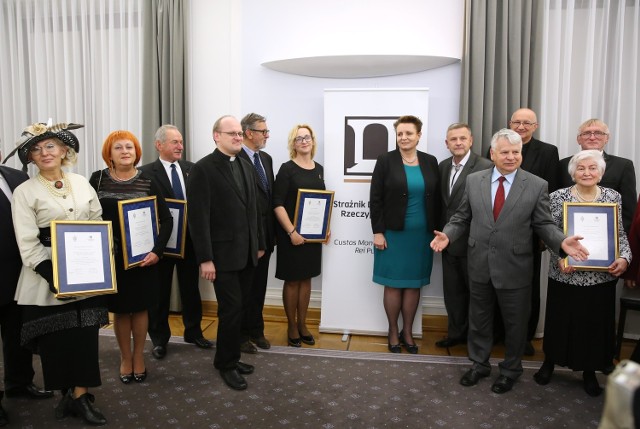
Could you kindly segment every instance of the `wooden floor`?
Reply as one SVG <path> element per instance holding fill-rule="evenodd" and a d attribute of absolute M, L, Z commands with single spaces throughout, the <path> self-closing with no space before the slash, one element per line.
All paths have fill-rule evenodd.
<path fill-rule="evenodd" d="M 320 333 L 318 329 L 318 319 L 309 320 L 308 326 L 316 340 L 316 344 L 312 346 L 302 345 L 308 347 L 335 350 L 369 352 L 388 352 L 386 337 L 359 335 L 350 335 L 344 342 L 341 334 Z M 447 349 L 437 348 L 434 343 L 445 336 L 446 332 L 434 328 L 430 329 L 424 328 L 422 339 L 415 339 L 420 354 L 443 356 L 467 356 L 466 345 L 460 345 Z M 265 315 L 265 337 L 275 346 L 287 346 L 287 324 L 281 315 Z M 208 339 L 215 340 L 217 329 L 217 318 L 205 315 L 202 322 L 203 335 Z M 173 336 L 183 337 L 183 325 L 179 314 L 171 314 L 170 319 L 170 324 Z M 537 339 L 532 342 L 536 351 L 534 356 L 525 358 L 526 360 L 541 361 L 545 358 L 542 349 L 542 339 Z M 621 353 L 622 359 L 628 358 L 635 346 L 635 341 L 625 339 Z M 504 356 L 504 345 L 495 345 L 491 356 L 499 358 Z"/>

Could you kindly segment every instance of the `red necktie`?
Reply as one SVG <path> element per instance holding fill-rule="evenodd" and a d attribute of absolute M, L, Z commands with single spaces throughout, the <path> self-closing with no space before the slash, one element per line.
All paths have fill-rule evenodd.
<path fill-rule="evenodd" d="M 493 211 L 494 221 L 497 220 L 500 213 L 504 205 L 505 199 L 505 192 L 503 182 L 507 179 L 503 176 L 498 177 L 499 183 L 495 197 L 494 202 Z"/>

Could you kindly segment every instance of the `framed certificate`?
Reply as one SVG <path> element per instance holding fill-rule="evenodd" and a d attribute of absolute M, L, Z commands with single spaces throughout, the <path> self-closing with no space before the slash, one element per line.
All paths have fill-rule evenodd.
<path fill-rule="evenodd" d="M 613 262 L 619 256 L 618 239 L 618 205 L 614 203 L 563 203 L 563 212 L 564 233 L 569 236 L 576 235 L 584 237 L 581 243 L 589 252 L 589 258 L 584 261 L 577 261 L 570 257 L 565 258 L 565 262 L 579 270 L 606 271 Z"/>
<path fill-rule="evenodd" d="M 173 219 L 173 224 L 172 233 L 167 243 L 164 253 L 165 256 L 180 258 L 184 258 L 185 254 L 185 248 L 187 228 L 187 218 L 186 214 L 187 210 L 186 200 L 166 199 L 166 202 Z"/>
<path fill-rule="evenodd" d="M 294 226 L 297 232 L 308 242 L 326 242 L 330 228 L 330 221 L 334 195 L 334 191 L 330 191 L 307 189 L 299 189 L 295 209 L 294 222 Z"/>
<path fill-rule="evenodd" d="M 113 252 L 112 221 L 55 221 L 51 221 L 52 258 L 54 285 L 57 292 L 55 297 L 67 297 L 117 293 Z"/>
<path fill-rule="evenodd" d="M 124 261 L 124 268 L 128 269 L 140 264 L 144 258 L 154 247 L 159 231 L 159 226 L 157 214 L 157 202 L 155 196 L 118 201 L 119 217 L 122 242 L 122 249 Z"/>

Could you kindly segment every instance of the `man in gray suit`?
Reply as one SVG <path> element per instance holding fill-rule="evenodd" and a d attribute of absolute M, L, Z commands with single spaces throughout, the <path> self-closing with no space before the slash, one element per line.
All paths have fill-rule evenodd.
<path fill-rule="evenodd" d="M 473 144 L 473 137 L 469 125 L 462 123 L 455 123 L 448 126 L 445 144 L 453 156 L 439 163 L 442 204 L 441 220 L 440 227 L 446 224 L 455 212 L 463 196 L 466 177 L 472 173 L 490 168 L 494 165 L 488 160 L 475 154 L 470 150 Z M 469 288 L 467 266 L 467 251 L 466 238 L 468 234 L 468 230 L 463 236 L 444 250 L 442 256 L 444 301 L 448 317 L 448 335 L 435 343 L 437 347 L 446 348 L 466 343 L 468 324 Z"/>
<path fill-rule="evenodd" d="M 589 252 L 579 243 L 580 236 L 565 237 L 553 221 L 550 212 L 546 181 L 519 168 L 522 161 L 522 139 L 515 131 L 504 129 L 494 134 L 491 143 L 491 156 L 496 168 L 473 173 L 467 177 L 465 191 L 460 205 L 442 232 L 436 231 L 431 246 L 437 252 L 444 250 L 450 242 L 454 242 L 470 228 L 468 242 L 468 267 L 470 286 L 470 298 L 468 344 L 469 359 L 473 361 L 473 367 L 465 373 L 459 382 L 464 386 L 472 386 L 491 373 L 490 356 L 493 343 L 493 321 L 496 299 L 502 311 L 505 328 L 505 359 L 499 364 L 500 374 L 491 387 L 492 392 L 501 394 L 511 390 L 515 381 L 522 373 L 521 357 L 525 346 L 531 302 L 531 283 L 533 266 L 532 241 L 534 231 L 549 248 L 562 255 L 568 254 L 578 260 L 585 260 Z"/>

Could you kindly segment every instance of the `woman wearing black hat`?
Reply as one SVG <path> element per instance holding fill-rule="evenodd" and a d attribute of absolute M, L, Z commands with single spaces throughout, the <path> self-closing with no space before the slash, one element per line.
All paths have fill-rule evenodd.
<path fill-rule="evenodd" d="M 45 387 L 50 390 L 62 390 L 63 397 L 55 411 L 56 419 L 71 414 L 82 417 L 87 424 L 104 425 L 107 419 L 92 405 L 94 399 L 87 388 L 101 386 L 98 353 L 98 329 L 109 322 L 103 297 L 82 297 L 62 301 L 54 296 L 50 222 L 54 220 L 70 220 L 74 221 L 101 220 L 102 209 L 95 192 L 84 177 L 63 171 L 61 167 L 75 163 L 79 146 L 78 138 L 68 130 L 82 127 L 74 124 L 35 124 L 25 128 L 16 150 L 25 170 L 28 163 L 33 162 L 38 169 L 37 175 L 16 188 L 13 194 L 12 210 L 15 232 L 23 263 L 15 298 L 23 308 L 22 343 L 38 352 L 41 358 Z"/>

